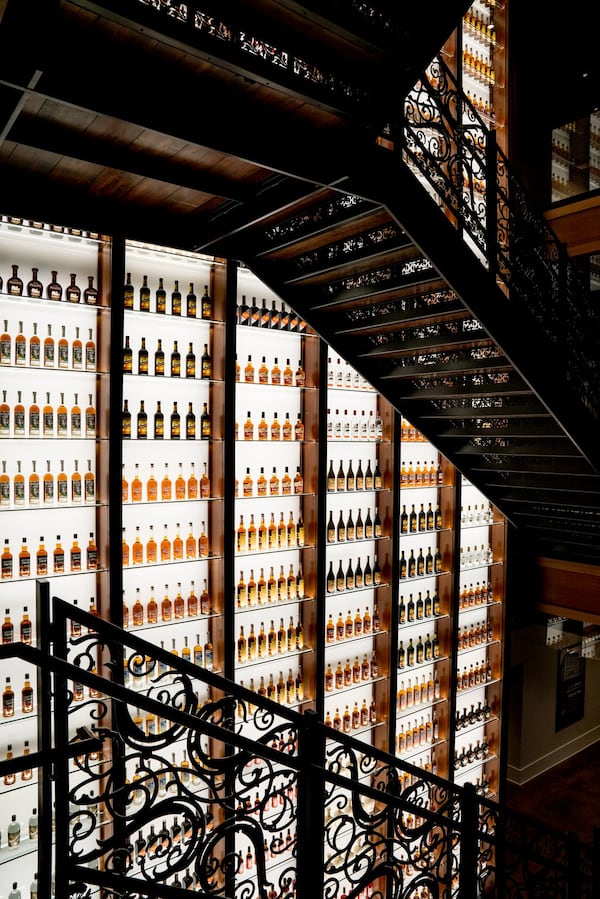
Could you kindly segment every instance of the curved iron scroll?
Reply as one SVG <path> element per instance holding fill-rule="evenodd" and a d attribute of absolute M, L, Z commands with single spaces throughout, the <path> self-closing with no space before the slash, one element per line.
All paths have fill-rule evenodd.
<path fill-rule="evenodd" d="M 525 318 L 531 318 L 564 359 L 565 376 L 571 381 L 590 412 L 597 418 L 600 411 L 598 401 L 600 386 L 600 320 L 575 267 L 549 225 L 536 211 L 505 155 L 496 145 L 493 133 L 460 88 L 456 79 L 442 59 L 435 58 L 405 98 L 402 112 L 391 131 L 403 159 L 461 234 L 479 264 L 489 270 L 513 311 Z"/>

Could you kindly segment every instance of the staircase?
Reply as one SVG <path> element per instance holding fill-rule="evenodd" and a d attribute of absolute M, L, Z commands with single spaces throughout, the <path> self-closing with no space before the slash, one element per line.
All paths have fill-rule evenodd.
<path fill-rule="evenodd" d="M 457 101 L 457 85 L 442 60 L 435 60 L 408 94 L 398 118 L 377 143 L 362 154 L 360 170 L 350 174 L 344 184 L 347 194 L 316 194 L 312 204 L 245 228 L 226 244 L 228 255 L 240 254 L 257 275 L 296 309 L 331 346 L 363 375 L 504 513 L 537 554 L 597 564 L 600 560 L 600 487 L 598 446 L 598 316 L 574 276 L 569 260 L 546 224 L 531 213 L 522 190 L 479 116 L 464 97 Z"/>
<path fill-rule="evenodd" d="M 0 163 L 3 173 L 3 211 L 35 220 L 66 224 L 154 243 L 241 260 L 298 312 L 501 510 L 536 554 L 600 565 L 600 458 L 597 439 L 600 389 L 598 319 L 551 230 L 534 212 L 493 137 L 437 54 L 470 3 L 432 0 L 425 15 L 418 5 L 398 11 L 395 3 L 362 4 L 359 0 L 176 2 L 172 0 L 9 0 L 0 7 Z"/>

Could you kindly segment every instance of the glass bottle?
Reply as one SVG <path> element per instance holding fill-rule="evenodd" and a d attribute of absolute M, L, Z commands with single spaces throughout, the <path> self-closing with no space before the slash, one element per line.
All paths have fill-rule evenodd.
<path fill-rule="evenodd" d="M 62 299 L 62 286 L 58 282 L 57 278 L 58 274 L 57 271 L 51 271 L 51 280 L 46 289 L 47 298 L 50 300 L 59 301 Z"/>
<path fill-rule="evenodd" d="M 69 274 L 70 282 L 65 291 L 65 297 L 67 302 L 75 303 L 79 303 L 81 298 L 81 291 L 76 282 L 76 273 Z"/>
<path fill-rule="evenodd" d="M 212 319 L 212 300 L 209 294 L 208 285 L 204 285 L 203 292 L 201 299 L 201 319 L 208 320 Z"/>
<path fill-rule="evenodd" d="M 98 292 L 93 283 L 95 277 L 90 275 L 88 277 L 88 285 L 83 294 L 84 304 L 89 305 L 96 305 L 98 298 Z"/>
<path fill-rule="evenodd" d="M 23 330 L 23 322 L 19 321 L 19 331 L 15 338 L 15 366 L 25 366 L 27 357 L 27 342 Z M 4 346 L 1 351 L 4 352 Z"/>
<path fill-rule="evenodd" d="M 32 279 L 27 283 L 26 292 L 28 297 L 39 298 L 43 296 L 43 286 L 38 277 L 39 268 L 32 268 Z M 15 290 L 11 289 L 15 286 L 11 283 L 14 279 L 9 279 L 7 283 L 7 289 L 9 294 L 22 294 L 22 282 L 19 290 Z M 13 266 L 13 276 L 16 276 L 16 266 Z M 18 277 L 17 282 L 21 280 Z"/>

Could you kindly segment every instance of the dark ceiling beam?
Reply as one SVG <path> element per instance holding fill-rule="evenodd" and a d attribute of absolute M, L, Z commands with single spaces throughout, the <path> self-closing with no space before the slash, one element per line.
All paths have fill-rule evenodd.
<path fill-rule="evenodd" d="M 105 139 L 97 134 L 91 135 L 63 124 L 55 119 L 51 121 L 22 114 L 10 131 L 9 137 L 12 142 L 103 167 L 170 184 L 243 204 L 254 197 L 255 189 L 237 181 L 216 176 L 209 170 L 199 170 L 151 153 L 118 145 L 111 138 L 111 129 L 115 123 L 106 122 Z"/>

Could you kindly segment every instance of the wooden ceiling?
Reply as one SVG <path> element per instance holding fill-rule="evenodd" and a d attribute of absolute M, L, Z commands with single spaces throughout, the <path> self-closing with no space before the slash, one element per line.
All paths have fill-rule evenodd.
<path fill-rule="evenodd" d="M 433 1 L 431 12 L 436 22 L 416 47 L 410 14 L 390 13 L 386 24 L 351 14 L 353 3 L 299 3 L 273 0 L 227 2 L 192 4 L 214 27 L 197 28 L 194 16 L 184 23 L 173 13 L 179 2 L 133 0 L 5 0 L 0 29 L 0 158 L 3 213 L 111 234 L 118 230 L 133 238 L 167 245 L 218 252 L 219 239 L 236 231 L 243 222 L 281 203 L 283 208 L 322 186 L 342 184 L 361 145 L 372 141 L 383 125 L 390 84 L 400 98 L 452 29 L 467 4 Z"/>

